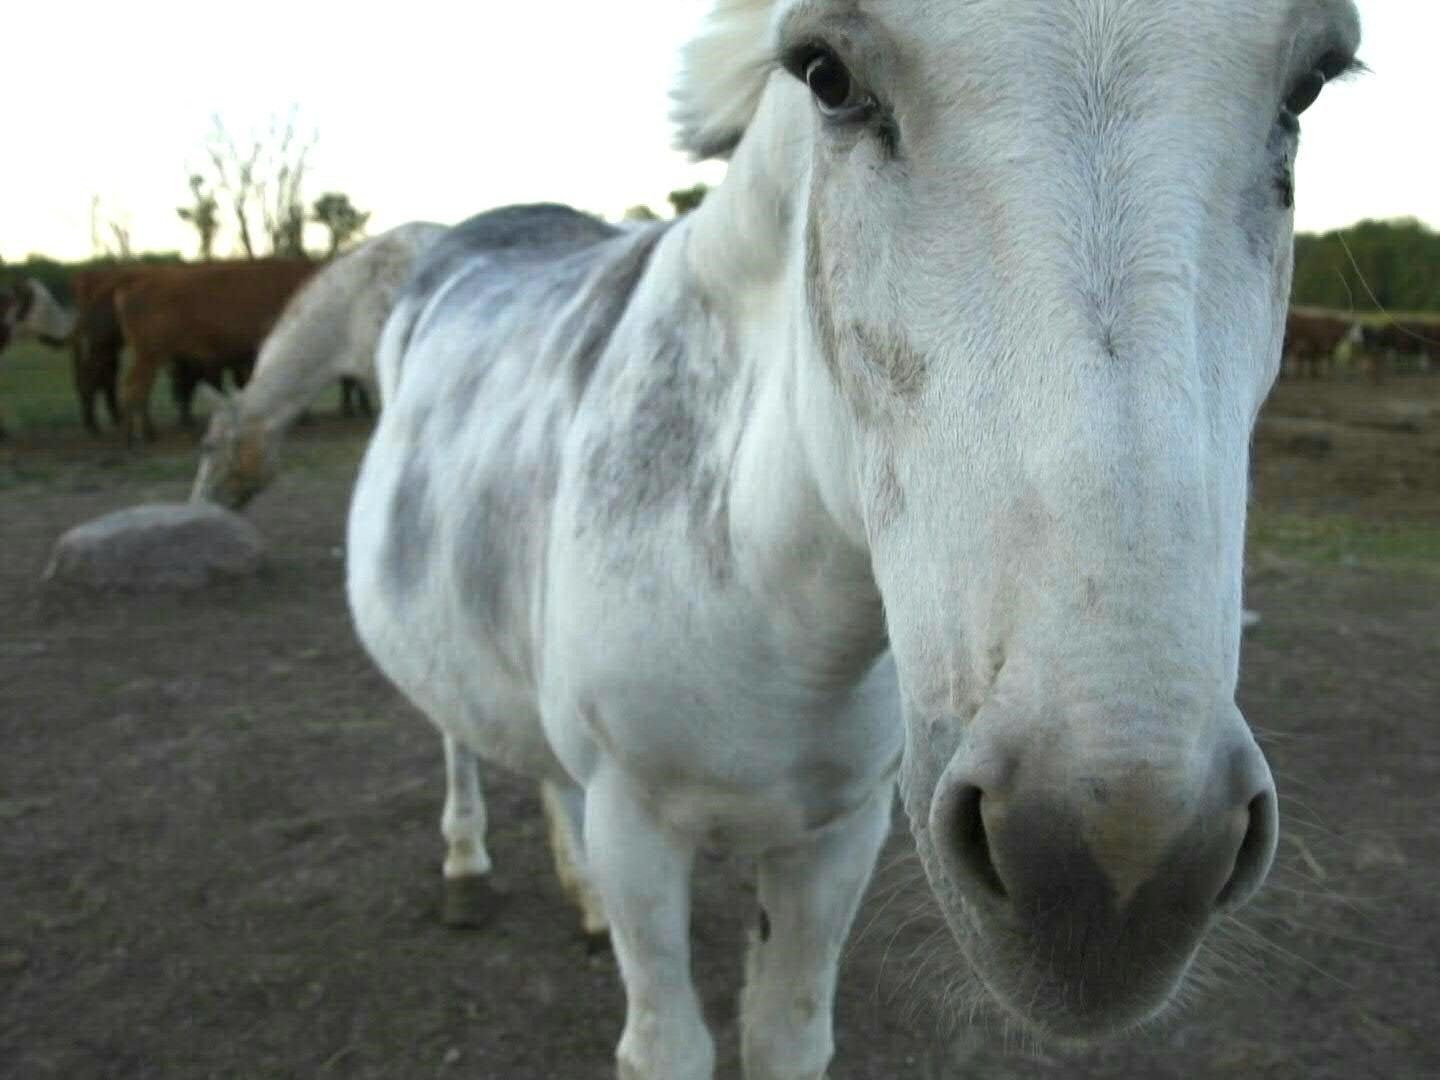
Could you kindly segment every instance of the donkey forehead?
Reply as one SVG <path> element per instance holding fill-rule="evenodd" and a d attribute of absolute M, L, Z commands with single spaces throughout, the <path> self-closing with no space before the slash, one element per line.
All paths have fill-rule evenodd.
<path fill-rule="evenodd" d="M 963 58 L 975 65 L 968 71 L 922 64 L 918 74 L 930 81 L 951 74 L 968 79 L 998 71 L 1031 75 L 1057 72 L 1067 59 L 1073 67 L 1088 67 L 1087 60 L 1150 59 L 1172 60 L 1152 73 L 1159 78 L 1186 61 L 1200 62 L 1218 76 L 1241 64 L 1261 69 L 1312 62 L 1329 49 L 1352 54 L 1359 42 L 1359 19 L 1353 0 L 920 0 L 780 0 L 772 6 L 772 30 L 780 47 L 833 36 L 860 49 L 881 47 L 874 61 Z M 901 52 L 901 57 L 883 55 L 885 45 Z"/>
<path fill-rule="evenodd" d="M 1029 30 L 1049 36 L 1074 36 L 1092 39 L 1110 32 L 1123 34 L 1139 30 L 1147 36 L 1173 34 L 1194 52 L 1198 41 L 1211 47 L 1225 39 L 1213 37 L 1214 31 L 1227 29 L 1237 37 L 1273 34 L 1277 30 L 1304 33 L 1334 33 L 1339 44 L 1354 43 L 1359 37 L 1359 19 L 1354 0 L 718 0 L 715 11 L 718 19 L 754 18 L 765 12 L 775 30 L 822 21 L 841 23 L 850 19 L 857 28 L 871 20 L 905 35 L 907 28 L 958 39 L 973 38 L 976 33 L 1000 33 Z"/>
<path fill-rule="evenodd" d="M 892 91 L 937 93 L 942 105 L 965 107 L 965 86 L 978 91 L 971 101 L 1000 102 L 1030 93 L 1038 80 L 1063 78 L 1066 70 L 1087 79 L 1099 68 L 1131 79 L 1174 80 L 1170 93 L 1191 108 L 1207 92 L 1222 100 L 1250 94 L 1258 108 L 1275 106 L 1283 89 L 1276 84 L 1332 50 L 1352 56 L 1359 43 L 1359 18 L 1352 0 L 716 0 L 710 20 L 687 48 L 674 95 L 679 144 L 697 157 L 729 157 L 757 109 L 769 74 L 788 50 L 819 42 L 857 55 L 846 56 Z M 1176 77 L 1186 72 L 1201 72 L 1201 79 Z"/>

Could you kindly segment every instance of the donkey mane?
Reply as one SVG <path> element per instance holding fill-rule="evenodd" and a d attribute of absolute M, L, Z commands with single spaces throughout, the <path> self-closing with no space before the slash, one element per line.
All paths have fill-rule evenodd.
<path fill-rule="evenodd" d="M 680 74 L 673 93 L 672 118 L 678 127 L 677 146 L 699 160 L 728 157 L 740 141 L 760 101 L 767 77 L 775 65 L 768 34 L 777 0 L 717 0 L 701 32 L 683 48 Z"/>

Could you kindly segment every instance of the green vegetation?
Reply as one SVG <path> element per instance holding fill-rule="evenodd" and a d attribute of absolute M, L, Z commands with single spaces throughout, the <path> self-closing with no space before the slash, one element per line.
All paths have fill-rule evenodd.
<path fill-rule="evenodd" d="M 83 432 L 71 368 L 71 354 L 68 348 L 54 348 L 31 341 L 18 341 L 0 355 L 0 420 L 11 434 L 51 431 L 68 437 Z M 152 404 L 158 425 L 173 427 L 177 417 L 164 379 L 158 381 Z"/>
<path fill-rule="evenodd" d="M 188 480 L 194 473 L 197 449 L 188 438 L 178 446 L 169 438 L 179 424 L 167 380 L 159 379 L 152 393 L 152 414 L 165 441 L 143 453 L 123 454 L 121 432 L 107 426 L 101 438 L 93 441 L 82 427 L 72 379 L 69 351 L 21 341 L 0 355 L 0 422 L 12 437 L 49 436 L 96 447 L 96 459 L 81 467 L 68 449 L 63 459 L 53 458 L 43 447 L 8 453 L 0 442 L 0 490 L 27 483 L 61 483 L 76 489 L 104 482 L 119 469 L 129 480 L 154 481 Z M 352 467 L 362 444 L 333 446 L 324 442 L 311 445 L 292 439 L 286 450 L 287 463 L 302 468 L 339 461 L 341 468 Z M 315 403 L 317 413 L 333 412 L 338 406 L 338 390 Z M 109 422 L 102 408 L 102 425 Z M 197 414 L 203 429 L 203 410 Z"/>
<path fill-rule="evenodd" d="M 1296 237 L 1296 260 L 1293 297 L 1296 304 L 1365 313 L 1383 310 L 1395 315 L 1411 313 L 1440 313 L 1440 235 L 1414 219 L 1390 221 L 1365 221 L 1348 228 L 1321 234 L 1301 234 Z"/>
<path fill-rule="evenodd" d="M 1440 574 L 1440 527 L 1373 521 L 1342 514 L 1304 514 L 1273 512 L 1252 506 L 1248 529 L 1249 551 L 1324 565 L 1355 565 L 1395 571 L 1425 571 Z"/>

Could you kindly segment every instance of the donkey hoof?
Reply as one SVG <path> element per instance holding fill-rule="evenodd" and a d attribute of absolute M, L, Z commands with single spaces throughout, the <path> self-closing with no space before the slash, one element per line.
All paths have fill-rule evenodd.
<path fill-rule="evenodd" d="M 442 919 L 445 925 L 452 928 L 475 929 L 483 928 L 493 920 L 503 903 L 503 896 L 491 886 L 487 877 L 478 875 L 444 879 Z"/>

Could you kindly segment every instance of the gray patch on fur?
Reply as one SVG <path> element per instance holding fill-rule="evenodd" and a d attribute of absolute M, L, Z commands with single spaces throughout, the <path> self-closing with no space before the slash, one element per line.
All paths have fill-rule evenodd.
<path fill-rule="evenodd" d="M 585 291 L 597 297 L 596 301 L 581 304 L 565 322 L 562 332 L 573 341 L 569 356 L 571 384 L 576 401 L 581 397 L 618 324 L 626 311 L 657 244 L 668 225 L 641 229 L 631 245 L 620 258 L 603 264 L 601 273 Z"/>
<path fill-rule="evenodd" d="M 528 442 L 525 437 L 527 414 L 516 411 L 495 444 L 499 452 L 511 458 L 487 472 L 486 480 L 469 491 L 462 512 L 454 555 L 461 607 L 481 628 L 514 675 L 530 675 L 534 660 L 525 644 L 531 640 L 527 590 L 539 574 L 548 532 L 548 515 L 557 490 L 559 473 L 559 417 L 552 414 L 545 424 L 543 437 Z"/>
<path fill-rule="evenodd" d="M 712 467 L 706 466 L 696 478 L 690 517 L 691 534 L 699 546 L 709 575 L 716 583 L 728 580 L 733 555 L 730 534 L 730 478 Z"/>
<path fill-rule="evenodd" d="M 675 327 L 667 327 L 656 342 L 649 377 L 624 427 L 612 427 L 608 438 L 597 446 L 586 470 L 592 493 L 597 496 L 600 515 L 607 527 L 634 516 L 652 513 L 685 488 L 693 471 L 702 431 L 693 403 L 693 379 L 686 367 L 684 345 Z"/>
<path fill-rule="evenodd" d="M 423 457 L 417 453 L 406 458 L 391 495 L 390 518 L 382 561 L 386 581 L 397 596 L 403 599 L 412 595 L 424 579 L 426 566 L 435 540 L 436 520 L 430 492 L 430 476 Z"/>
<path fill-rule="evenodd" d="M 837 385 L 844 388 L 845 382 L 842 376 L 839 337 L 830 304 L 827 272 L 824 263 L 821 236 L 816 218 L 812 211 L 806 226 L 805 280 L 806 292 L 821 357 Z"/>
<path fill-rule="evenodd" d="M 883 531 L 889 528 L 903 515 L 906 504 L 906 494 L 895 467 L 893 459 L 887 454 L 879 464 L 871 486 L 870 501 L 873 529 Z"/>
<path fill-rule="evenodd" d="M 734 448 L 720 448 L 715 444 L 715 431 L 732 387 L 731 354 L 723 326 L 697 299 L 691 314 L 658 324 L 644 340 L 651 350 L 642 384 L 629 407 L 615 414 L 605 433 L 590 445 L 584 478 L 594 510 L 594 523 L 600 530 L 653 529 L 655 522 L 674 507 L 686 507 L 686 530 L 709 574 L 718 582 L 728 577 L 732 559 L 729 522 L 729 497 Z"/>
<path fill-rule="evenodd" d="M 865 361 L 881 374 L 891 390 L 902 399 L 914 399 L 924 390 L 927 373 L 927 364 L 924 355 L 915 349 L 903 332 L 890 335 L 882 335 L 856 322 L 851 329 Z"/>
<path fill-rule="evenodd" d="M 533 204 L 502 207 L 473 217 L 456 226 L 434 244 L 418 259 L 410 281 L 397 299 L 397 307 L 403 306 L 413 314 L 400 343 L 399 357 L 406 355 L 426 299 L 454 277 L 474 268 L 475 257 L 487 255 L 517 271 L 525 264 L 553 260 L 570 250 L 580 250 L 622 234 L 619 228 L 560 204 Z"/>
<path fill-rule="evenodd" d="M 862 423 L 872 420 L 877 406 L 871 388 L 885 387 L 901 400 L 912 400 L 922 392 L 926 383 L 927 365 L 925 356 L 910 343 L 903 333 L 883 334 L 853 321 L 842 328 L 836 321 L 833 309 L 835 300 L 830 268 L 825 265 L 823 239 L 813 208 L 806 225 L 804 274 L 807 300 L 820 356 L 836 385 Z M 865 374 L 850 370 L 847 364 L 857 362 L 865 366 Z M 875 374 L 879 379 L 867 379 L 868 374 Z"/>
<path fill-rule="evenodd" d="M 1242 203 L 1239 225 L 1244 234 L 1248 250 L 1254 258 L 1267 265 L 1275 263 L 1280 247 L 1278 214 L 1292 207 L 1294 199 L 1292 157 L 1295 136 L 1278 125 L 1272 130 L 1267 147 L 1268 172 L 1261 183 L 1246 195 Z"/>

